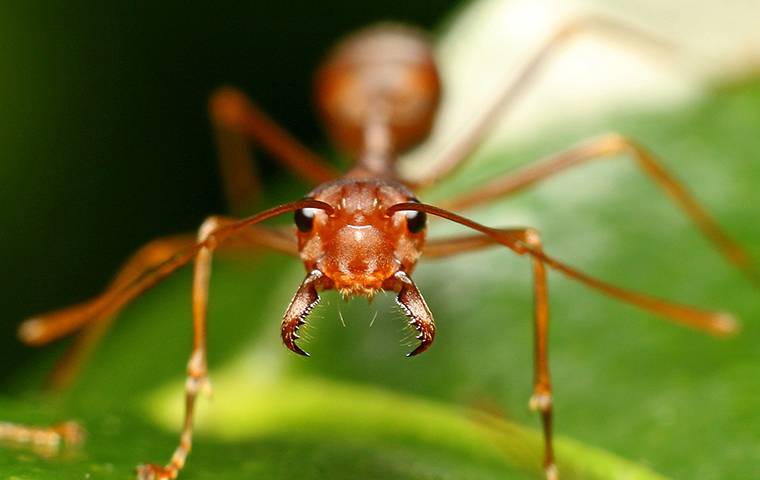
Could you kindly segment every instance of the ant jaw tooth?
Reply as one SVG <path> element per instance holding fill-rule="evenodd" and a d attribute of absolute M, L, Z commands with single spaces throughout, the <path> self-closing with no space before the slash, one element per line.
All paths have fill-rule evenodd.
<path fill-rule="evenodd" d="M 294 331 L 287 334 L 283 335 L 283 342 L 286 347 L 293 352 L 297 354 L 302 356 L 309 357 L 309 353 L 305 351 L 296 344 L 296 340 L 300 339 L 300 337 L 296 331 Z"/>
<path fill-rule="evenodd" d="M 298 340 L 301 338 L 297 332 L 298 328 L 297 327 L 291 332 L 287 333 L 283 335 L 283 340 L 286 347 L 293 352 L 297 354 L 303 356 L 308 357 L 311 355 L 296 344 L 296 340 Z"/>
<path fill-rule="evenodd" d="M 428 340 L 422 340 L 420 344 L 412 351 L 407 354 L 406 357 L 411 357 L 416 356 L 422 353 L 428 349 L 432 342 Z"/>
<path fill-rule="evenodd" d="M 310 354 L 302 349 L 296 344 L 295 343 L 291 343 L 291 345 L 288 345 L 288 348 L 295 353 L 305 357 L 310 357 Z"/>

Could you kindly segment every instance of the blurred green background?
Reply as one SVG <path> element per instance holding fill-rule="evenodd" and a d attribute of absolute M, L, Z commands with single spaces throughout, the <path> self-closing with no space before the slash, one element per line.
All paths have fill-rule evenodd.
<path fill-rule="evenodd" d="M 0 448 L 0 473 L 24 478 L 129 478 L 137 461 L 165 461 L 175 444 L 184 368 L 190 341 L 189 271 L 183 271 L 126 310 L 73 390 L 59 402 L 34 394 L 64 343 L 33 352 L 16 343 L 15 328 L 23 317 L 85 298 L 100 290 L 127 255 L 149 238 L 195 228 L 204 216 L 224 210 L 205 107 L 209 92 L 223 83 L 238 85 L 305 143 L 333 157 L 311 108 L 311 74 L 331 44 L 343 34 L 375 20 L 398 19 L 437 30 L 457 11 L 459 2 L 365 2 L 360 5 L 328 2 L 227 3 L 206 7 L 164 3 L 159 6 L 105 6 L 91 2 L 61 6 L 29 3 L 0 6 L 0 199 L 4 314 L 0 322 L 0 418 L 39 424 L 71 417 L 83 419 L 92 439 L 76 456 L 46 461 L 24 450 Z M 422 265 L 414 277 L 437 318 L 439 331 L 435 346 L 418 359 L 405 359 L 409 338 L 389 295 L 368 307 L 360 300 L 343 305 L 331 294 L 311 319 L 308 362 L 286 352 L 276 335 L 280 316 L 303 274 L 299 263 L 275 255 L 239 263 L 220 261 L 214 267 L 210 309 L 210 361 L 216 396 L 210 407 L 204 399 L 197 449 L 191 457 L 187 478 L 537 479 L 540 456 L 536 416 L 526 410 L 531 373 L 530 278 L 526 261 L 495 250 Z M 724 342 L 660 321 L 552 274 L 552 359 L 561 466 L 566 478 L 672 478 L 721 479 L 760 478 L 760 393 L 759 294 L 718 256 L 693 227 L 631 163 L 619 160 L 583 168 L 473 214 L 493 225 L 533 224 L 543 232 L 547 251 L 604 279 L 670 299 L 738 314 L 745 324 L 741 336 Z M 600 117 L 561 123 L 510 144 L 492 148 L 426 198 L 431 201 L 478 184 L 503 171 L 605 131 L 619 130 L 649 145 L 756 259 L 760 257 L 759 189 L 760 80 L 749 74 L 710 86 L 691 102 L 657 108 L 622 109 Z M 265 203 L 289 199 L 306 189 L 265 162 L 265 176 L 273 188 Z"/>

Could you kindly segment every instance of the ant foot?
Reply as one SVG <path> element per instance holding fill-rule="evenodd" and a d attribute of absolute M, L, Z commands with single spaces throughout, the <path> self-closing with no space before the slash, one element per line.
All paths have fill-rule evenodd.
<path fill-rule="evenodd" d="M 177 478 L 177 473 L 176 469 L 171 469 L 153 464 L 143 464 L 136 467 L 137 475 L 137 480 L 168 480 Z"/>

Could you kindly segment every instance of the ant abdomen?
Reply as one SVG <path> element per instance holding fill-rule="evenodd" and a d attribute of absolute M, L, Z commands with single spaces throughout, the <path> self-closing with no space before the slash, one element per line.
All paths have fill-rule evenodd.
<path fill-rule="evenodd" d="M 339 146 L 351 153 L 359 154 L 364 145 L 364 136 L 370 125 L 379 121 L 390 129 L 390 136 L 393 140 L 392 149 L 396 152 L 402 151 L 425 139 L 430 131 L 440 98 L 440 81 L 431 46 L 426 36 L 418 30 L 401 25 L 384 23 L 359 31 L 339 43 L 333 50 L 316 77 L 316 99 L 330 134 Z"/>

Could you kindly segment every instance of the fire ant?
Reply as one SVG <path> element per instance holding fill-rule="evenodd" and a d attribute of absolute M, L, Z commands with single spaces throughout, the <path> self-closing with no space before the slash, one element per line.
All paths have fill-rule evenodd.
<path fill-rule="evenodd" d="M 210 98 L 210 111 L 220 152 L 221 169 L 231 204 L 243 204 L 259 186 L 250 166 L 249 143 L 260 146 L 296 174 L 317 186 L 303 198 L 242 219 L 214 216 L 203 222 L 195 238 L 184 235 L 157 239 L 143 247 L 127 263 L 104 292 L 90 301 L 24 321 L 19 330 L 20 338 L 30 345 L 41 345 L 81 329 L 82 333 L 67 361 L 61 363 L 53 378 L 62 383 L 73 374 L 75 366 L 99 338 L 111 317 L 133 299 L 190 261 L 194 261 L 192 294 L 194 342 L 187 370 L 185 418 L 178 446 L 166 467 L 147 463 L 137 468 L 139 480 L 176 478 L 191 450 L 195 401 L 199 392 L 209 388 L 206 348 L 206 320 L 211 263 L 214 252 L 224 248 L 269 248 L 297 256 L 305 263 L 306 275 L 286 310 L 281 325 L 281 338 L 287 348 L 300 355 L 309 356 L 299 344 L 299 330 L 320 298 L 318 291 L 334 289 L 346 296 L 369 296 L 383 290 L 397 292 L 397 301 L 418 333 L 419 344 L 408 355 L 413 357 L 429 349 L 437 333 L 432 313 L 411 277 L 420 257 L 445 257 L 498 244 L 531 260 L 533 273 L 535 333 L 533 391 L 529 406 L 540 413 L 544 438 L 544 467 L 547 479 L 558 479 L 552 443 L 552 397 L 547 346 L 549 323 L 546 268 L 553 269 L 593 289 L 667 319 L 717 335 L 732 334 L 738 327 L 732 315 L 680 305 L 612 285 L 575 269 L 544 252 L 540 234 L 532 228 L 490 228 L 453 212 L 473 207 L 526 188 L 577 165 L 626 153 L 653 182 L 662 188 L 728 260 L 757 281 L 750 259 L 647 148 L 620 134 L 607 134 L 493 179 L 475 191 L 446 200 L 443 208 L 422 203 L 416 195 L 457 169 L 489 133 L 497 114 L 508 110 L 558 48 L 579 32 L 606 22 L 579 21 L 553 35 L 526 64 L 511 84 L 506 84 L 485 114 L 472 120 L 418 182 L 401 179 L 396 168 L 397 156 L 424 140 L 432 129 L 442 87 L 428 38 L 413 28 L 385 23 L 360 31 L 338 43 L 316 75 L 316 99 L 326 127 L 336 144 L 356 159 L 353 167 L 343 176 L 267 117 L 243 93 L 227 87 L 219 90 Z M 476 235 L 426 241 L 428 214 L 474 229 Z M 292 211 L 295 226 L 286 230 L 258 225 L 268 219 Z"/>

